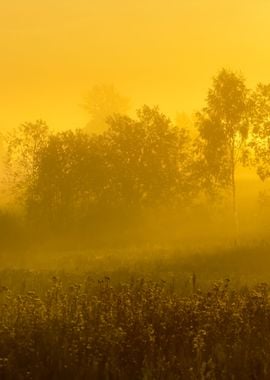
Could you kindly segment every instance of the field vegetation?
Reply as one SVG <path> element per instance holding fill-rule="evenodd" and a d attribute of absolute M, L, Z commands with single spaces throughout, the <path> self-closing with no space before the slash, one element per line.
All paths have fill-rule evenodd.
<path fill-rule="evenodd" d="M 270 375 L 270 315 L 269 250 L 268 246 L 253 246 L 200 254 L 166 251 L 143 252 L 142 258 L 138 258 L 138 252 L 126 252 L 126 259 L 119 261 L 119 252 L 104 252 L 90 261 L 82 252 L 78 261 L 83 264 L 80 268 L 67 257 L 62 257 L 66 264 L 60 261 L 58 269 L 53 262 L 54 269 L 19 268 L 2 270 L 0 284 L 0 379 L 268 379 Z M 258 265 L 258 257 L 264 261 L 264 265 Z"/>

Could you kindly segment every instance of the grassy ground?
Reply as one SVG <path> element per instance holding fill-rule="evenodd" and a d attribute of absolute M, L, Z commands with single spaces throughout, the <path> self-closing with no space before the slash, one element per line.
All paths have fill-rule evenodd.
<path fill-rule="evenodd" d="M 184 252 L 177 250 L 146 250 L 140 254 L 136 250 L 103 252 L 89 252 L 56 254 L 41 265 L 43 254 L 36 260 L 28 261 L 30 269 L 20 263 L 17 267 L 3 269 L 0 273 L 0 379 L 189 379 L 270 379 L 270 300 L 269 249 L 267 245 L 254 246 L 210 251 Z"/>

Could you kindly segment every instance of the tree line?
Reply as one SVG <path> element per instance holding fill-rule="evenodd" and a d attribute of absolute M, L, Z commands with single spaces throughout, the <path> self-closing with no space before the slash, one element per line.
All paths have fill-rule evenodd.
<path fill-rule="evenodd" d="M 7 147 L 5 162 L 6 168 L 6 181 L 9 191 L 21 206 L 25 222 L 34 233 L 41 238 L 51 234 L 57 236 L 75 236 L 88 241 L 99 236 L 101 240 L 109 239 L 109 235 L 124 234 L 127 230 L 131 231 L 142 223 L 143 217 L 159 210 L 176 210 L 184 215 L 195 205 L 203 203 L 206 198 L 215 203 L 225 195 L 231 200 L 232 218 L 236 237 L 238 233 L 238 223 L 236 193 L 236 170 L 238 166 L 250 166 L 255 168 L 259 177 L 264 181 L 270 176 L 270 85 L 259 84 L 255 89 L 248 88 L 244 78 L 235 72 L 223 69 L 214 77 L 206 98 L 205 105 L 195 116 L 196 136 L 188 130 L 177 126 L 157 107 L 142 106 L 133 118 L 124 113 L 113 113 L 106 118 L 107 128 L 103 133 L 89 133 L 84 130 L 52 132 L 42 119 L 32 123 L 25 123 L 6 137 Z"/>

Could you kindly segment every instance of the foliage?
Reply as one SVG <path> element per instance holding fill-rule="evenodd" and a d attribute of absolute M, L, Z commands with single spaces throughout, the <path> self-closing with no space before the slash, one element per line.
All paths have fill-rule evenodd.
<path fill-rule="evenodd" d="M 254 92 L 252 97 L 253 101 L 253 113 L 252 117 L 253 123 L 253 138 L 252 145 L 254 149 L 254 162 L 257 168 L 258 175 L 263 181 L 270 177 L 270 164 L 269 166 L 270 158 L 270 85 L 259 84 Z"/>
<path fill-rule="evenodd" d="M 108 120 L 109 126 L 107 131 L 99 135 L 89 135 L 79 130 L 62 132 L 51 134 L 35 156 L 35 171 L 28 183 L 30 187 L 26 197 L 26 207 L 27 215 L 34 225 L 42 224 L 56 233 L 77 232 L 95 234 L 99 228 L 112 232 L 118 226 L 122 229 L 140 219 L 145 211 L 165 207 L 187 207 L 196 191 L 196 180 L 192 174 L 192 143 L 187 131 L 174 127 L 169 119 L 156 108 L 151 109 L 145 105 L 138 113 L 137 119 L 132 119 L 126 116 L 115 115 Z"/>
<path fill-rule="evenodd" d="M 0 307 L 0 368 L 1 378 L 10 379 L 138 379 L 225 379 L 233 378 L 241 379 L 268 379 L 270 374 L 270 365 L 268 356 L 270 340 L 269 286 L 264 284 L 238 290 L 230 289 L 228 280 L 214 283 L 205 293 L 193 287 L 193 293 L 188 296 L 182 296 L 175 291 L 171 284 L 163 281 L 156 282 L 137 278 L 124 283 L 113 285 L 108 277 L 96 283 L 87 275 L 81 283 L 70 283 L 65 285 L 55 276 L 51 277 L 49 288 L 41 288 L 41 277 L 37 276 L 32 290 L 28 290 L 22 281 L 20 295 L 2 284 Z"/>
<path fill-rule="evenodd" d="M 169 118 L 162 114 L 157 107 L 152 108 L 145 106 L 138 111 L 138 120 L 133 120 L 126 117 L 116 116 L 109 119 L 110 127 L 106 136 L 109 154 L 111 148 L 112 158 L 109 160 L 114 164 L 113 175 L 116 177 L 115 182 L 121 185 L 121 195 L 126 205 L 131 202 L 146 204 L 152 205 L 176 200 L 187 197 L 191 194 L 195 187 L 190 174 L 190 169 L 192 157 L 191 142 L 187 131 L 173 126 Z"/>
<path fill-rule="evenodd" d="M 199 129 L 200 137 L 200 146 L 204 163 L 203 170 L 206 176 L 206 180 L 209 186 L 227 188 L 231 189 L 234 185 L 235 177 L 235 170 L 237 165 L 243 158 L 245 143 L 248 136 L 250 114 L 251 110 L 249 96 L 249 92 L 242 77 L 230 71 L 224 69 L 214 78 L 212 87 L 209 89 L 206 104 L 202 111 L 197 114 L 197 125 Z"/>
<path fill-rule="evenodd" d="M 25 123 L 10 133 L 6 136 L 7 144 L 6 171 L 7 181 L 15 197 L 19 197 L 24 201 L 26 197 L 31 198 L 32 187 L 31 185 L 35 179 L 40 150 L 45 147 L 47 142 L 49 131 L 47 124 L 43 120 L 38 120 L 34 123 Z"/>
<path fill-rule="evenodd" d="M 242 76 L 224 69 L 218 73 L 209 89 L 205 107 L 196 116 L 196 131 L 191 129 L 192 122 L 183 114 L 178 116 L 178 127 L 156 107 L 143 106 L 134 117 L 126 116 L 127 104 L 126 99 L 119 95 L 113 87 L 97 86 L 89 95 L 86 106 L 97 128 L 106 121 L 106 128 L 102 128 L 98 134 L 88 133 L 84 130 L 52 132 L 43 120 L 23 124 L 7 136 L 6 175 L 8 186 L 2 186 L 5 200 L 15 199 L 15 207 L 22 211 L 29 235 L 48 241 L 52 235 L 66 242 L 66 247 L 73 241 L 78 243 L 80 247 L 96 242 L 126 241 L 135 242 L 144 229 L 147 236 L 146 224 L 154 229 L 163 220 L 163 230 L 179 223 L 179 215 L 187 222 L 192 219 L 208 221 L 218 218 L 222 211 L 224 220 L 233 213 L 233 229 L 236 242 L 240 236 L 237 200 L 236 171 L 239 166 L 249 163 L 255 167 L 260 178 L 265 181 L 269 176 L 269 146 L 270 94 L 269 85 L 258 85 L 254 92 L 248 89 Z M 224 198 L 224 194 L 230 195 L 231 208 Z M 204 229 L 200 225 L 195 223 L 197 229 Z M 174 228 L 183 231 L 183 225 Z M 218 204 L 217 200 L 225 201 Z"/>

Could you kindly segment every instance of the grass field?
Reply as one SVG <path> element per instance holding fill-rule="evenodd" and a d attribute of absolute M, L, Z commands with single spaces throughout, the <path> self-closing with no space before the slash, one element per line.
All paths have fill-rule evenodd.
<path fill-rule="evenodd" d="M 139 256 L 137 251 L 84 253 L 71 253 L 54 256 L 55 261 L 45 269 L 39 256 L 40 269 L 34 259 L 32 267 L 28 269 L 21 264 L 0 271 L 0 379 L 161 379 L 270 379 L 270 295 L 269 246 L 263 245 L 196 253 L 164 250 L 144 251 Z"/>

